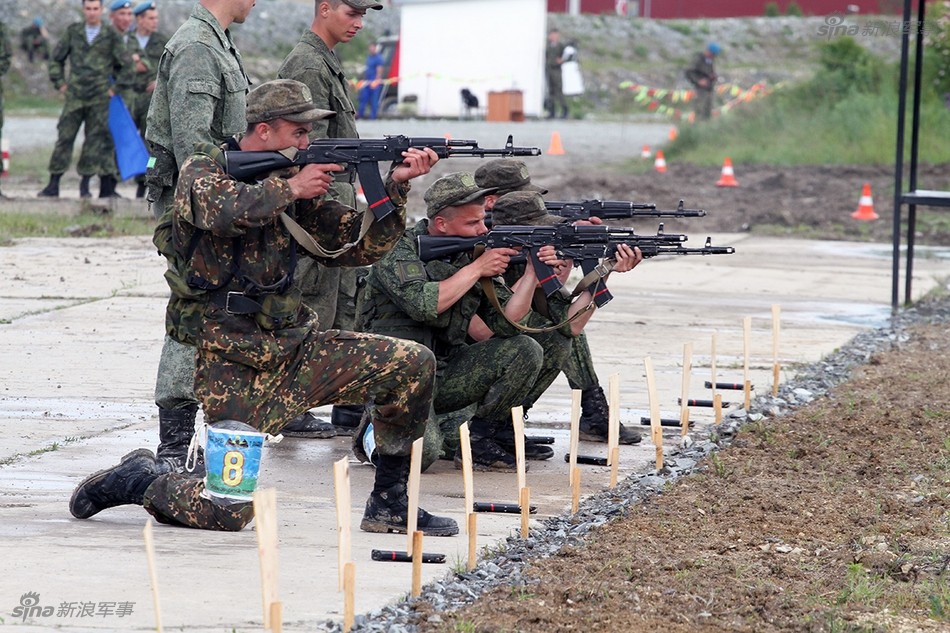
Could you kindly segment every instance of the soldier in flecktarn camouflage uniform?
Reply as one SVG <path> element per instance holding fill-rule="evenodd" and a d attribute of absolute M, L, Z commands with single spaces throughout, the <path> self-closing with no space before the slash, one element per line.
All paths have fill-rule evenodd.
<path fill-rule="evenodd" d="M 81 177 L 80 192 L 81 197 L 90 197 L 89 182 L 93 175 L 100 175 L 101 197 L 110 197 L 114 193 L 116 166 L 108 123 L 108 107 L 111 91 L 109 81 L 114 72 L 119 72 L 129 62 L 121 36 L 111 26 L 102 23 L 102 0 L 83 0 L 85 22 L 70 24 L 57 44 L 49 62 L 49 77 L 55 88 L 65 95 L 65 102 L 58 124 L 58 138 L 49 162 L 50 182 L 38 195 L 45 197 L 59 197 L 60 177 L 70 165 L 75 138 L 82 125 L 85 137 L 76 170 Z M 67 80 L 65 68 L 68 59 L 69 75 Z"/>
<path fill-rule="evenodd" d="M 484 471 L 514 472 L 516 467 L 511 416 L 511 407 L 532 405 L 557 376 L 570 351 L 570 340 L 562 336 L 547 338 L 543 344 L 522 333 L 508 321 L 527 322 L 535 315 L 529 310 L 537 280 L 532 266 L 526 266 L 523 276 L 509 288 L 497 276 L 502 274 L 517 251 L 509 248 L 490 249 L 474 259 L 466 252 L 444 260 L 420 261 L 417 239 L 420 235 L 474 237 L 486 233 L 484 197 L 494 190 L 480 188 L 470 173 L 454 173 L 439 179 L 425 193 L 428 217 L 409 230 L 392 251 L 372 267 L 358 305 L 361 330 L 416 340 L 430 348 L 438 360 L 434 413 L 438 415 L 478 404 L 470 422 L 473 468 Z M 489 277 L 506 315 L 499 314 L 477 282 L 482 278 Z M 549 447 L 526 442 L 525 448 L 528 459 L 548 459 L 554 454 Z M 543 262 L 556 260 L 552 246 L 541 248 Z M 462 467 L 459 451 L 455 455 L 456 467 Z"/>
<path fill-rule="evenodd" d="M 408 341 L 340 330 L 320 331 L 315 313 L 302 304 L 292 278 L 298 256 L 308 255 L 289 232 L 296 224 L 328 251 L 339 250 L 351 239 L 357 243 L 334 258 L 322 258 L 327 265 L 369 265 L 389 250 L 405 229 L 405 204 L 409 179 L 428 172 L 438 158 L 432 150 L 409 150 L 390 170 L 384 185 L 397 210 L 363 230 L 362 214 L 335 201 L 313 200 L 326 193 L 337 165 L 309 165 L 251 183 L 238 182 L 225 173 L 223 150 L 272 151 L 306 147 L 312 122 L 334 114 L 314 107 L 307 86 L 293 80 L 275 80 L 261 85 L 247 96 L 248 133 L 220 147 L 201 145 L 182 167 L 174 203 L 174 242 L 185 276 L 168 276 L 172 294 L 166 315 L 169 334 L 198 348 L 196 392 L 210 421 L 240 420 L 266 433 L 277 433 L 293 417 L 310 408 L 324 404 L 369 402 L 380 443 L 375 483 L 360 528 L 373 532 L 406 532 L 408 500 L 406 492 L 411 444 L 423 431 L 432 391 L 435 358 L 425 347 Z M 139 502 L 161 522 L 211 529 L 239 530 L 253 517 L 250 503 L 226 506 L 202 496 L 203 480 L 176 473 L 162 474 L 154 455 L 142 449 L 125 456 L 119 465 L 91 476 L 77 487 L 69 506 L 76 518 L 87 518 L 108 507 Z M 445 536 L 458 533 L 456 522 L 419 510 L 418 526 L 425 534 Z"/>

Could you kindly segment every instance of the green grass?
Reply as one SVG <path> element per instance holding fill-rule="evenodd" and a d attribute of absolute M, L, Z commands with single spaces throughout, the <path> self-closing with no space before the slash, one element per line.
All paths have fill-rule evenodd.
<path fill-rule="evenodd" d="M 154 219 L 142 217 L 117 217 L 88 212 L 72 216 L 47 213 L 15 213 L 0 213 L 0 233 L 3 237 L 0 246 L 9 246 L 12 239 L 30 237 L 110 237 L 136 235 L 151 235 L 154 230 Z"/>

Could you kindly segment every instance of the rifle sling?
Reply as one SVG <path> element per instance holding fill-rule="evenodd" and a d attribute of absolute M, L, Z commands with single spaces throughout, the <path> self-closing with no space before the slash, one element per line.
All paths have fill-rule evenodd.
<path fill-rule="evenodd" d="M 596 288 L 596 284 L 606 277 L 613 269 L 615 262 L 613 259 L 607 259 L 596 267 L 589 273 L 584 276 L 577 284 L 571 294 L 572 299 L 590 288 L 592 296 Z"/>
<path fill-rule="evenodd" d="M 331 259 L 337 258 L 361 242 L 371 227 L 375 218 L 371 213 L 364 211 L 359 236 L 355 241 L 343 245 L 340 249 L 328 250 L 324 248 L 301 226 L 285 212 L 281 212 L 281 219 L 287 229 L 300 245 L 307 251 L 316 256 Z"/>
<path fill-rule="evenodd" d="M 596 307 L 592 299 L 587 306 L 570 317 L 557 324 L 540 328 L 536 328 L 520 324 L 508 317 L 500 303 L 494 288 L 492 278 L 488 277 L 482 277 L 479 281 L 483 292 L 497 312 L 503 316 L 508 323 L 520 331 L 528 333 L 544 333 L 557 330 L 566 325 L 571 323 L 582 315 Z M 484 250 L 484 245 L 477 245 L 473 253 L 474 258 L 478 258 Z"/>

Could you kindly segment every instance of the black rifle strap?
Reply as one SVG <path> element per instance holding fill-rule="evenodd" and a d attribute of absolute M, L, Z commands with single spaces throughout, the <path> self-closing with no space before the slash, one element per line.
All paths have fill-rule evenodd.
<path fill-rule="evenodd" d="M 479 281 L 483 292 L 497 312 L 503 316 L 507 322 L 520 331 L 528 333 L 544 333 L 557 330 L 566 325 L 571 323 L 582 315 L 596 307 L 592 299 L 590 303 L 584 308 L 565 320 L 557 324 L 541 328 L 536 328 L 523 325 L 509 318 L 501 305 L 494 288 L 492 278 L 488 277 L 482 277 Z M 473 254 L 473 259 L 477 259 L 484 250 L 484 245 L 479 245 L 475 247 Z"/>

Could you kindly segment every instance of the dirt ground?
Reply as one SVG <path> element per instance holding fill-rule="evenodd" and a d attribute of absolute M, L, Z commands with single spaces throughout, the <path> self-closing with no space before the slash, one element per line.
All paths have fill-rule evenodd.
<path fill-rule="evenodd" d="M 701 470 L 667 487 L 663 494 L 633 508 L 628 516 L 596 531 L 583 547 L 570 548 L 554 557 L 527 564 L 524 574 L 528 586 L 498 588 L 461 611 L 441 615 L 441 625 L 422 624 L 422 631 L 941 631 L 950 631 L 950 447 L 950 346 L 944 325 L 913 328 L 909 340 L 875 356 L 835 390 L 789 416 L 753 423 L 736 436 L 734 443 L 705 461 Z M 427 604 L 418 608 L 426 621 Z"/>

